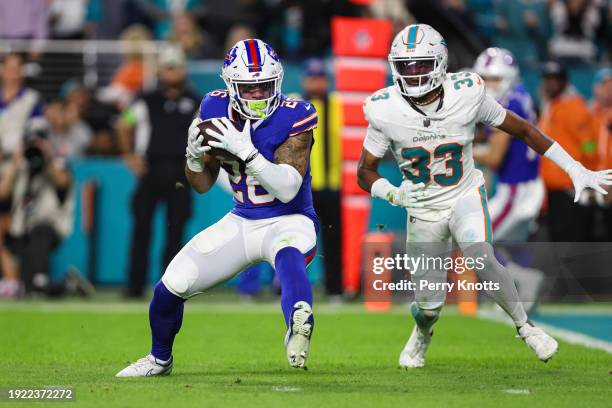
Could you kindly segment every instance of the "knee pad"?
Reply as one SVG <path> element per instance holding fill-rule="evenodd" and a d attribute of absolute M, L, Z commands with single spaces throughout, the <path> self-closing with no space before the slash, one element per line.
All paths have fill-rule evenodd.
<path fill-rule="evenodd" d="M 168 290 L 179 297 L 186 298 L 193 294 L 191 290 L 198 277 L 198 269 L 197 265 L 188 254 L 188 251 L 182 251 L 175 257 L 166 270 L 162 278 L 162 281 Z"/>

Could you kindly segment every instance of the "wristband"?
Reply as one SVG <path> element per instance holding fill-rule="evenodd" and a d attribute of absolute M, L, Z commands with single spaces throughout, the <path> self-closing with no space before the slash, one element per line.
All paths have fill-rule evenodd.
<path fill-rule="evenodd" d="M 567 173 L 575 166 L 579 163 L 570 156 L 563 148 L 563 147 L 556 142 L 554 142 L 550 147 L 543 155 L 558 165 L 562 169 Z"/>
<path fill-rule="evenodd" d="M 394 190 L 398 188 L 391 184 L 388 180 L 384 178 L 380 178 L 373 183 L 371 187 L 371 193 L 372 197 L 379 198 L 391 202 L 391 198 Z"/>

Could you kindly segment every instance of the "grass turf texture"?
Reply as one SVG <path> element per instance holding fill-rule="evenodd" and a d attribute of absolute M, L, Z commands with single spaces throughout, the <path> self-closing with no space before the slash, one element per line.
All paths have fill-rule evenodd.
<path fill-rule="evenodd" d="M 277 306 L 264 305 L 224 306 L 187 305 L 183 326 L 175 344 L 175 367 L 171 376 L 159 378 L 118 379 L 113 376 L 129 362 L 145 355 L 150 345 L 146 304 L 70 307 L 61 304 L 25 305 L 14 304 L 0 307 L 0 386 L 37 387 L 48 385 L 75 386 L 77 401 L 74 406 L 108 407 L 183 406 L 323 407 L 474 406 L 552 406 L 556 407 L 608 406 L 612 398 L 612 355 L 561 342 L 561 352 L 547 364 L 541 363 L 514 334 L 513 329 L 502 324 L 447 313 L 439 320 L 425 369 L 405 371 L 397 368 L 398 355 L 410 332 L 413 323 L 405 310 L 382 314 L 366 314 L 353 307 L 323 308 L 317 315 L 308 371 L 292 369 L 287 364 L 282 343 L 284 332 L 282 316 Z M 507 390 L 528 390 L 528 394 L 509 394 Z M 57 407 L 56 403 L 20 404 Z"/>

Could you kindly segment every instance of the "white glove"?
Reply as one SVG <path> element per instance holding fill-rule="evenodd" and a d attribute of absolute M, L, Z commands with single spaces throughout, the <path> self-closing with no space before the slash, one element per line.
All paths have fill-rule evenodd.
<path fill-rule="evenodd" d="M 188 134 L 188 141 L 186 151 L 187 165 L 190 170 L 194 172 L 201 172 L 205 169 L 202 160 L 202 156 L 212 148 L 209 146 L 202 146 L 202 144 L 204 137 L 200 132 L 198 125 L 204 121 L 199 118 L 195 118 L 189 127 Z"/>
<path fill-rule="evenodd" d="M 218 128 L 221 133 L 219 133 L 211 129 L 207 129 L 206 133 L 218 139 L 218 141 L 209 141 L 209 145 L 213 147 L 223 149 L 244 161 L 249 157 L 254 155 L 257 151 L 251 140 L 250 129 L 250 121 L 248 118 L 246 121 L 242 131 L 236 129 L 229 119 L 224 117 L 225 118 L 217 118 L 212 120 L 212 123 Z"/>
<path fill-rule="evenodd" d="M 415 184 L 408 180 L 404 180 L 399 187 L 393 192 L 391 204 L 405 208 L 418 208 L 423 207 L 422 203 L 418 202 L 421 198 L 426 196 L 425 185 L 424 183 Z"/>
<path fill-rule="evenodd" d="M 425 206 L 418 201 L 427 195 L 424 184 L 422 183 L 415 184 L 408 180 L 403 181 L 399 188 L 392 185 L 388 180 L 382 178 L 373 183 L 371 190 L 372 196 L 383 199 L 389 202 L 391 205 L 406 208 L 419 208 Z"/>
<path fill-rule="evenodd" d="M 608 193 L 601 185 L 609 186 L 612 185 L 612 170 L 597 171 L 597 172 L 586 169 L 583 165 L 578 162 L 576 164 L 569 168 L 567 172 L 573 182 L 575 193 L 574 202 L 578 202 L 582 191 L 586 188 L 590 188 L 604 195 Z"/>
<path fill-rule="evenodd" d="M 612 170 L 607 170 L 595 172 L 587 169 L 579 162 L 575 160 L 555 141 L 548 150 L 543 155 L 553 161 L 570 176 L 575 190 L 574 202 L 578 202 L 582 191 L 586 188 L 590 188 L 606 196 L 607 192 L 600 186 L 605 185 L 607 186 L 612 185 Z"/>

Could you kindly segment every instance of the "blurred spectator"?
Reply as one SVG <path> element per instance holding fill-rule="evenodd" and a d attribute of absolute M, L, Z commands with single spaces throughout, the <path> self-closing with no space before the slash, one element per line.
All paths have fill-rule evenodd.
<path fill-rule="evenodd" d="M 205 28 L 210 35 L 214 37 L 216 43 L 223 46 L 222 54 L 225 50 L 231 49 L 235 43 L 231 43 L 229 40 L 231 30 L 237 27 L 248 27 L 249 31 L 253 30 L 258 33 L 263 33 L 271 27 L 274 23 L 267 16 L 275 12 L 278 6 L 283 0 L 272 0 L 273 5 L 266 0 L 205 0 L 202 2 L 205 7 L 205 13 L 199 13 L 199 25 Z M 253 38 L 257 35 L 238 37 L 236 41 L 246 38 Z"/>
<path fill-rule="evenodd" d="M 596 73 L 594 81 L 594 98 L 592 106 L 592 111 L 595 119 L 598 132 L 598 170 L 612 169 L 612 68 L 603 68 Z M 598 204 L 602 207 L 602 213 L 606 231 L 605 241 L 612 242 L 612 188 L 607 187 L 608 195 L 596 194 Z"/>
<path fill-rule="evenodd" d="M 88 0 L 51 0 L 49 16 L 50 17 L 51 37 L 55 39 L 80 39 L 84 38 L 87 12 L 87 6 Z"/>
<path fill-rule="evenodd" d="M 62 87 L 60 95 L 66 102 L 67 109 L 74 109 L 78 116 L 79 120 L 83 122 L 90 128 L 93 133 L 88 153 L 92 155 L 113 155 L 117 154 L 117 145 L 114 130 L 114 123 L 118 116 L 118 111 L 111 106 L 99 102 L 83 84 L 75 80 L 68 80 Z"/>
<path fill-rule="evenodd" d="M 92 132 L 88 125 L 81 120 L 76 106 L 65 102 L 61 100 L 57 100 L 48 104 L 45 109 L 45 114 L 48 124 L 48 133 L 47 138 L 56 156 L 68 159 L 85 156 L 93 137 Z"/>
<path fill-rule="evenodd" d="M 476 30 L 476 25 L 474 18 L 473 11 L 466 5 L 464 0 L 442 0 L 442 5 L 446 10 L 452 14 L 468 28 L 471 30 Z"/>
<path fill-rule="evenodd" d="M 151 40 L 150 33 L 146 27 L 139 25 L 134 25 L 125 29 L 121 36 L 122 45 L 124 53 L 124 60 L 122 64 L 114 75 L 109 86 L 100 89 L 97 96 L 102 102 L 114 104 L 121 109 L 125 108 L 130 102 L 135 94 L 141 90 L 143 85 L 145 65 L 143 50 L 146 43 Z"/>
<path fill-rule="evenodd" d="M 87 8 L 87 13 L 86 17 L 87 23 L 86 29 L 88 37 L 99 39 L 116 39 L 124 28 L 126 23 L 125 13 L 127 4 L 130 0 L 89 0 Z"/>
<path fill-rule="evenodd" d="M 22 286 L 20 282 L 18 268 L 8 247 L 8 231 L 11 219 L 9 213 L 13 201 L 12 198 L 14 181 L 19 170 L 22 159 L 21 152 L 19 151 L 14 153 L 11 157 L 3 162 L 0 168 L 0 202 L 4 213 L 0 215 L 0 263 L 1 267 L 0 292 L 0 299 L 5 298 L 15 298 L 21 295 L 22 291 Z"/>
<path fill-rule="evenodd" d="M 48 0 L 0 0 L 0 38 L 7 39 L 12 39 L 33 40 L 29 56 L 33 59 L 38 59 L 46 38 L 48 37 L 48 22 L 49 4 Z"/>
<path fill-rule="evenodd" d="M 191 214 L 191 193 L 184 175 L 184 156 L 188 127 L 199 105 L 200 97 L 187 85 L 184 54 L 180 48 L 173 46 L 167 46 L 160 52 L 159 63 L 160 67 L 158 88 L 139 96 L 123 114 L 118 127 L 121 150 L 127 164 L 138 178 L 138 184 L 132 200 L 132 208 L 134 223 L 129 268 L 129 282 L 126 296 L 131 297 L 141 297 L 144 291 L 148 269 L 152 219 L 158 203 L 165 203 L 167 214 L 166 246 L 163 257 L 163 267 L 167 266 L 180 249 L 182 241 L 184 226 Z M 184 186 L 177 186 L 179 182 Z"/>
<path fill-rule="evenodd" d="M 193 17 L 187 14 L 180 14 L 175 17 L 168 40 L 172 43 L 181 47 L 189 59 L 203 59 L 220 58 L 222 55 L 220 48 L 214 43 L 214 39 L 209 35 L 198 27 Z"/>
<path fill-rule="evenodd" d="M 253 28 L 247 25 L 238 24 L 231 27 L 225 40 L 225 44 L 224 48 L 227 50 L 231 50 L 236 43 L 246 38 L 253 38 L 256 36 Z"/>
<path fill-rule="evenodd" d="M 545 58 L 546 50 L 546 43 L 550 30 L 550 26 L 547 11 L 547 0 L 494 0 L 494 7 L 496 18 L 496 34 L 492 41 L 496 46 L 508 49 L 516 56 L 520 65 L 529 64 L 533 65 Z"/>
<path fill-rule="evenodd" d="M 595 0 L 550 0 L 550 15 L 553 27 L 553 35 L 549 43 L 550 56 L 567 64 L 593 63 L 597 54 L 596 41 L 606 35 L 607 11 L 605 1 Z"/>
<path fill-rule="evenodd" d="M 192 12 L 201 6 L 201 0 L 135 0 L 142 12 L 154 22 L 153 30 L 155 38 L 159 39 L 163 39 L 167 38 L 171 30 L 171 26 L 174 18 L 180 15 Z"/>
<path fill-rule="evenodd" d="M 368 10 L 369 14 L 374 18 L 391 20 L 393 22 L 394 28 L 393 32 L 396 33 L 400 31 L 408 25 L 416 23 L 415 19 L 411 14 L 406 6 L 406 2 L 402 0 L 377 0 L 379 1 L 374 1 L 369 5 Z"/>
<path fill-rule="evenodd" d="M 320 59 L 313 59 L 306 61 L 305 76 L 302 83 L 304 90 L 304 98 L 312 103 L 317 112 L 319 125 L 314 131 L 314 139 L 316 143 L 312 146 L 311 160 L 310 164 L 312 177 L 313 203 L 321 222 L 321 231 L 323 246 L 325 277 L 324 283 L 327 295 L 337 297 L 342 294 L 341 273 L 341 255 L 342 249 L 341 234 L 340 193 L 341 163 L 340 140 L 339 103 L 335 96 L 329 92 L 329 82 L 324 61 Z"/>
<path fill-rule="evenodd" d="M 30 139 L 26 145 L 22 158 L 17 163 L 19 169 L 15 174 L 13 193 L 14 201 L 12 222 L 10 226 L 11 246 L 19 261 L 21 276 L 26 293 L 39 292 L 52 296 L 64 295 L 71 290 L 78 290 L 83 294 L 91 294 L 93 287 L 75 270 L 70 270 L 63 279 L 54 282 L 49 276 L 50 259 L 53 250 L 72 232 L 74 217 L 74 194 L 71 174 L 63 158 L 58 157 L 52 146 L 45 138 L 43 133 Z"/>
<path fill-rule="evenodd" d="M 7 231 L 11 223 L 12 193 L 12 184 L 19 160 L 14 155 L 18 154 L 24 142 L 26 133 L 29 129 L 39 126 L 44 122 L 42 106 L 38 92 L 25 87 L 23 75 L 23 58 L 18 54 L 9 54 L 4 57 L 1 69 L 0 106 L 0 184 L 4 185 L 3 191 L 0 195 L 0 266 L 4 277 L 9 281 L 15 282 L 18 275 L 13 259 L 6 246 Z M 16 285 L 10 285 L 14 290 Z"/>
<path fill-rule="evenodd" d="M 595 123 L 585 101 L 569 83 L 567 73 L 563 66 L 556 62 L 549 62 L 544 65 L 541 97 L 544 104 L 539 127 L 561 145 L 574 158 L 590 169 L 595 169 L 597 165 L 596 134 Z M 568 175 L 550 160 L 542 157 L 541 172 L 548 194 L 548 223 L 550 238 L 552 242 L 579 242 L 587 240 L 591 231 L 590 218 L 592 212 L 589 206 L 590 192 L 583 192 L 579 206 L 573 202 L 574 194 L 573 185 Z"/>

